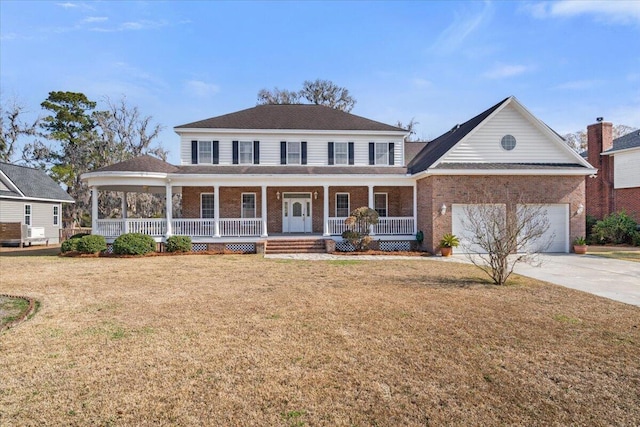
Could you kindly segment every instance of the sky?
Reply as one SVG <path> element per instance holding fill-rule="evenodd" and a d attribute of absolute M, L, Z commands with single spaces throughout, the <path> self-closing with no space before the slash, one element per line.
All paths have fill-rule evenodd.
<path fill-rule="evenodd" d="M 259 89 L 300 89 L 304 80 L 327 79 L 348 90 L 357 101 L 352 113 L 393 125 L 417 120 L 417 137 L 430 140 L 513 94 L 532 113 L 561 134 L 583 130 L 599 116 L 616 124 L 640 127 L 640 1 L 547 1 L 543 2 L 467 1 L 284 2 L 142 1 L 0 1 L 0 95 L 3 104 L 16 98 L 33 118 L 47 113 L 39 107 L 51 91 L 81 92 L 104 108 L 106 99 L 125 101 L 165 127 L 158 140 L 169 153 L 168 162 L 179 164 L 178 137 L 172 127 L 256 106 Z"/>

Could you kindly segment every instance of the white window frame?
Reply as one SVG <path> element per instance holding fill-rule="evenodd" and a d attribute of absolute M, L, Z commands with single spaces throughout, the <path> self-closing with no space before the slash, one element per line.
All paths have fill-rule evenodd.
<path fill-rule="evenodd" d="M 242 193 L 241 196 L 241 217 L 244 218 L 256 218 L 256 214 L 257 200 L 256 193 Z M 249 216 L 245 215 L 245 196 L 252 196 L 253 198 L 253 213 Z"/>
<path fill-rule="evenodd" d="M 200 193 L 200 218 L 213 219 L 215 218 L 215 197 L 216 197 L 215 193 Z M 211 196 L 213 197 L 212 201 L 212 205 L 210 208 L 206 208 L 208 212 L 210 210 L 209 214 L 212 216 L 204 216 L 204 211 L 203 196 Z"/>
<path fill-rule="evenodd" d="M 350 213 L 350 193 L 339 192 L 341 193 L 335 193 L 335 216 L 339 218 L 348 217 Z M 346 206 L 347 211 L 346 215 L 340 215 L 339 213 L 338 198 L 339 196 L 343 196 L 346 195 L 347 197 L 347 208 Z M 340 208 L 343 209 L 345 208 Z"/>
<path fill-rule="evenodd" d="M 334 165 L 349 165 L 349 151 L 348 147 L 349 143 L 347 142 L 334 142 Z M 344 153 L 339 153 L 338 147 L 343 147 Z M 341 157 L 344 156 L 344 158 Z"/>
<path fill-rule="evenodd" d="M 375 165 L 389 165 L 389 144 L 385 142 L 375 142 Z"/>
<path fill-rule="evenodd" d="M 213 141 L 198 141 L 198 163 L 201 164 L 213 164 Z M 205 144 L 208 144 L 209 148 L 209 161 L 205 161 L 202 156 L 203 148 Z"/>
<path fill-rule="evenodd" d="M 53 208 L 53 224 L 54 226 L 58 226 L 59 224 L 59 207 L 58 205 L 54 205 Z"/>
<path fill-rule="evenodd" d="M 24 221 L 25 225 L 31 226 L 32 224 L 32 219 L 33 209 L 31 204 L 25 204 L 24 207 Z"/>
<path fill-rule="evenodd" d="M 239 141 L 238 146 L 238 164 L 253 164 L 254 160 L 254 154 L 253 150 L 254 146 L 254 141 Z M 247 152 L 247 147 L 249 148 Z M 244 155 L 244 160 L 243 158 Z"/>
<path fill-rule="evenodd" d="M 301 163 L 302 146 L 301 142 L 291 141 L 287 141 L 287 150 L 286 154 L 287 158 L 287 164 L 300 165 Z M 297 158 L 292 159 L 292 154 L 297 155 Z M 291 149 L 292 145 L 293 146 L 298 148 L 295 150 Z"/>
<path fill-rule="evenodd" d="M 380 217 L 387 217 L 389 216 L 388 207 L 388 193 L 374 193 L 374 208 L 378 213 Z M 377 202 L 378 200 L 378 196 L 384 196 L 385 205 L 384 208 L 384 215 L 380 214 L 378 210 Z"/>

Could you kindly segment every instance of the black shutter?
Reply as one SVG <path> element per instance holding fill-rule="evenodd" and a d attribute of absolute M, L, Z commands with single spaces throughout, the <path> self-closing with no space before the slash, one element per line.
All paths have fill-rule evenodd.
<path fill-rule="evenodd" d="M 280 164 L 285 165 L 287 162 L 287 142 L 285 141 L 281 141 L 280 146 Z"/>
<path fill-rule="evenodd" d="M 213 164 L 219 164 L 219 141 L 213 141 L 212 144 L 212 150 Z"/>
<path fill-rule="evenodd" d="M 259 145 L 259 141 L 255 141 L 253 142 L 254 160 L 253 164 L 260 164 L 260 156 Z"/>
<path fill-rule="evenodd" d="M 375 165 L 375 143 L 371 142 L 369 144 L 369 165 Z"/>
<path fill-rule="evenodd" d="M 198 162 L 198 141 L 191 141 L 191 160 L 192 164 L 197 164 Z"/>
<path fill-rule="evenodd" d="M 307 163 L 307 143 L 306 141 L 302 141 L 301 144 L 301 163 L 302 165 L 306 165 Z"/>
<path fill-rule="evenodd" d="M 354 165 L 354 144 L 353 142 L 349 142 L 348 145 L 348 164 L 350 165 Z"/>
<path fill-rule="evenodd" d="M 334 165 L 334 143 L 332 142 L 328 142 L 328 165 Z"/>
<path fill-rule="evenodd" d="M 390 165 L 394 165 L 394 143 L 389 143 L 388 148 L 389 146 L 388 160 L 389 158 L 388 164 Z"/>
<path fill-rule="evenodd" d="M 239 145 L 238 141 L 233 141 L 232 144 L 232 163 L 234 164 L 238 164 L 239 162 Z"/>

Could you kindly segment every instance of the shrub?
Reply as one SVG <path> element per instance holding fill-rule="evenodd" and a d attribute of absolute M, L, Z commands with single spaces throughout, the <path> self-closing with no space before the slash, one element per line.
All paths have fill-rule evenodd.
<path fill-rule="evenodd" d="M 440 242 L 440 247 L 447 247 L 454 248 L 459 246 L 460 242 L 457 236 L 454 235 L 450 233 L 446 233 L 442 238 Z"/>
<path fill-rule="evenodd" d="M 81 238 L 85 236 L 90 235 L 90 233 L 80 232 L 82 233 L 77 233 L 71 236 L 69 239 L 72 239 Z"/>
<path fill-rule="evenodd" d="M 593 235 L 593 228 L 596 224 L 598 222 L 597 218 L 591 215 L 586 215 L 586 236 L 585 236 L 588 243 L 598 243 L 594 240 L 596 240 Z"/>
<path fill-rule="evenodd" d="M 77 245 L 81 238 L 79 237 L 73 237 L 61 243 L 61 252 L 64 253 L 68 252 L 77 251 Z"/>
<path fill-rule="evenodd" d="M 129 233 L 118 236 L 113 243 L 113 251 L 115 254 L 134 255 L 143 255 L 155 251 L 156 243 L 151 236 L 139 233 Z"/>
<path fill-rule="evenodd" d="M 167 252 L 191 252 L 191 246 L 192 242 L 190 236 L 170 236 L 166 242 L 166 248 Z"/>
<path fill-rule="evenodd" d="M 632 244 L 635 246 L 640 246 L 640 231 L 637 231 L 633 234 L 632 239 Z"/>
<path fill-rule="evenodd" d="M 634 234 L 636 230 L 637 223 L 623 211 L 618 213 L 613 213 L 598 222 L 593 226 L 592 235 L 593 240 L 598 243 L 610 243 L 615 244 L 632 243 Z"/>
<path fill-rule="evenodd" d="M 107 247 L 106 241 L 104 237 L 100 235 L 86 235 L 76 240 L 78 240 L 76 247 L 78 252 L 90 254 L 106 251 Z"/>

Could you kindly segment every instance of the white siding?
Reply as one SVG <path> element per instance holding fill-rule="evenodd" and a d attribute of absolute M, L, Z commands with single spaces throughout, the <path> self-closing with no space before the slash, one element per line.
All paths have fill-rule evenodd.
<path fill-rule="evenodd" d="M 307 141 L 307 166 L 328 166 L 328 142 L 354 142 L 354 160 L 355 166 L 367 166 L 369 162 L 369 142 L 394 142 L 394 166 L 404 166 L 404 150 L 402 138 L 392 135 L 350 135 L 345 133 L 341 134 L 254 134 L 217 134 L 213 132 L 204 132 L 200 133 L 189 133 L 181 136 L 180 151 L 182 165 L 191 165 L 191 140 L 219 140 L 219 165 L 232 165 L 232 141 L 260 141 L 260 165 L 280 165 L 280 141 Z"/>
<path fill-rule="evenodd" d="M 24 224 L 24 206 L 29 203 L 32 207 L 32 227 L 45 227 L 45 235 L 49 240 L 49 244 L 55 244 L 59 242 L 59 231 L 62 221 L 62 207 L 60 203 L 51 203 L 32 201 L 18 200 L 16 201 L 4 199 L 0 201 L 0 222 L 19 222 Z M 59 212 L 59 225 L 53 226 L 53 205 L 58 206 Z"/>
<path fill-rule="evenodd" d="M 576 159 L 568 152 L 559 147 L 556 141 L 552 140 L 529 121 L 512 105 L 508 105 L 463 142 L 458 144 L 442 162 L 463 162 L 477 163 L 481 162 L 496 163 L 577 163 Z M 508 134 L 513 135 L 516 139 L 516 147 L 509 152 L 501 147 L 501 138 Z"/>
<path fill-rule="evenodd" d="M 614 155 L 614 189 L 640 187 L 640 149 L 627 152 L 622 152 Z"/>

